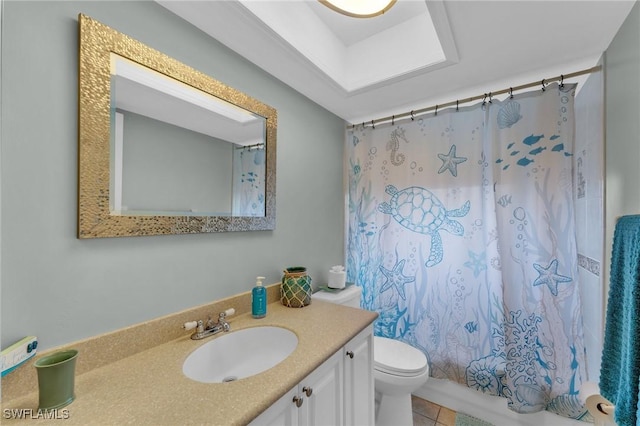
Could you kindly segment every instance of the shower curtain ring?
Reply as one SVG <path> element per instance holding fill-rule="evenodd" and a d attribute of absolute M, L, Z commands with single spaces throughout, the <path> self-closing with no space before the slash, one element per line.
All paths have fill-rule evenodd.
<path fill-rule="evenodd" d="M 558 87 L 563 88 L 564 88 L 564 82 L 563 84 L 564 76 L 565 75 L 561 75 L 560 78 L 560 86 Z"/>
<path fill-rule="evenodd" d="M 509 89 L 509 98 L 512 99 L 513 99 L 513 90 L 511 86 Z"/>
<path fill-rule="evenodd" d="M 459 100 L 456 100 L 456 111 L 459 111 Z"/>
<path fill-rule="evenodd" d="M 492 94 L 493 93 L 489 92 L 489 103 L 492 103 Z"/>
<path fill-rule="evenodd" d="M 542 87 L 542 88 L 543 93 L 546 89 L 545 86 L 545 79 L 542 79 L 541 83 Z"/>
<path fill-rule="evenodd" d="M 392 115 L 392 121 L 391 119 L 392 127 L 394 125 L 395 117 L 395 115 Z"/>
<path fill-rule="evenodd" d="M 435 114 L 433 114 L 437 116 L 438 110 L 438 105 L 436 105 L 435 108 Z"/>
<path fill-rule="evenodd" d="M 376 129 L 375 128 L 374 120 L 371 120 L 372 129 Z"/>
<path fill-rule="evenodd" d="M 482 103 L 482 108 L 484 108 L 486 104 L 486 101 L 487 95 L 485 92 Z"/>
<path fill-rule="evenodd" d="M 414 119 L 414 112 L 412 109 L 410 113 L 411 117 L 412 122 Z"/>

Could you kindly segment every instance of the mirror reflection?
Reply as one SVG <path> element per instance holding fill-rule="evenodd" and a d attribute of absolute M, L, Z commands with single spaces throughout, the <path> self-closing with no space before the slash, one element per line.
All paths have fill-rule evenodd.
<path fill-rule="evenodd" d="M 264 118 L 113 53 L 111 53 L 111 150 L 110 209 L 112 214 L 127 215 L 230 216 L 265 216 L 265 147 L 266 127 Z"/>

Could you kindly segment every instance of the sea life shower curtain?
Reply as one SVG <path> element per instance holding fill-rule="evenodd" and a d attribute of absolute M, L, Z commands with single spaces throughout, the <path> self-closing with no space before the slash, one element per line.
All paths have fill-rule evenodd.
<path fill-rule="evenodd" d="M 451 380 L 485 393 L 507 397 L 509 408 L 522 414 L 546 409 L 568 417 L 585 419 L 588 415 L 577 394 L 585 369 L 580 301 L 577 283 L 577 258 L 574 225 L 572 173 L 575 85 L 550 85 L 540 90 L 459 109 L 454 108 L 396 123 L 376 126 L 358 126 L 347 133 L 348 210 L 347 278 L 363 288 L 363 307 L 379 312 L 374 334 L 402 340 L 426 353 L 433 377 Z"/>
<path fill-rule="evenodd" d="M 265 175 L 266 171 L 265 152 L 265 148 L 263 147 L 239 147 L 234 149 L 233 154 L 233 175 L 232 216 L 265 216 Z"/>

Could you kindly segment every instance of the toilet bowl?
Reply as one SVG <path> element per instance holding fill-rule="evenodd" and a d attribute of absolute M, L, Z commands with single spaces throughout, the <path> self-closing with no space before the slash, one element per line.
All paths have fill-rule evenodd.
<path fill-rule="evenodd" d="M 413 426 L 411 402 L 411 394 L 425 384 L 429 376 L 429 370 L 426 356 L 423 352 L 403 342 L 387 338 L 375 336 L 373 340 L 374 352 L 374 383 L 376 399 L 375 421 L 377 426 L 393 425 L 398 426 Z M 361 288 L 353 285 L 340 291 L 332 292 L 319 291 L 313 294 L 312 299 L 320 300 L 360 308 Z"/>
<path fill-rule="evenodd" d="M 374 341 L 374 377 L 376 401 L 376 425 L 413 425 L 411 402 L 411 394 L 425 384 L 429 376 L 429 370 L 426 357 L 423 352 L 405 343 L 396 340 L 375 336 Z"/>

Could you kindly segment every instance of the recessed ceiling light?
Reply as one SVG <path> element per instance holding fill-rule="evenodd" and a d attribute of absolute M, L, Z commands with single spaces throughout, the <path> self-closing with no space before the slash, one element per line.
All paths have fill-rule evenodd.
<path fill-rule="evenodd" d="M 374 17 L 383 14 L 393 6 L 396 2 L 396 0 L 318 0 L 319 2 L 335 11 L 351 17 L 362 18 Z"/>

